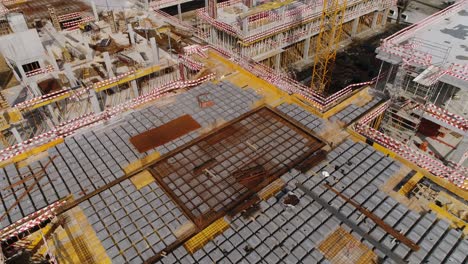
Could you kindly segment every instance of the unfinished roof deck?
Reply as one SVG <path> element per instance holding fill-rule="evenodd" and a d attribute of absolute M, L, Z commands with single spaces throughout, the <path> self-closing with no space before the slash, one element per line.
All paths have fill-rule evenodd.
<path fill-rule="evenodd" d="M 468 60 L 468 1 L 459 1 L 459 2 L 395 34 L 384 40 L 382 46 L 377 49 L 377 57 L 382 60 L 392 63 L 399 63 L 403 60 L 406 63 L 419 66 L 424 65 L 424 69 L 433 66 L 449 72 L 440 75 L 440 80 L 455 86 L 461 89 L 466 89 L 468 72 L 467 68 Z"/>

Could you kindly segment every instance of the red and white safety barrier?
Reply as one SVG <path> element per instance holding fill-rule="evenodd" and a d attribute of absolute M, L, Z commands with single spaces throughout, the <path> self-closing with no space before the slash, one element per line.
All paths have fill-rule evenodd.
<path fill-rule="evenodd" d="M 4 149 L 0 151 L 0 162 L 8 160 L 25 152 L 32 148 L 49 142 L 57 139 L 66 137 L 72 134 L 79 129 L 93 125 L 106 120 L 127 110 L 140 106 L 140 105 L 158 98 L 166 94 L 171 91 L 183 88 L 193 87 L 199 85 L 204 82 L 214 79 L 215 75 L 212 73 L 194 80 L 182 81 L 173 81 L 159 87 L 155 88 L 150 92 L 114 107 L 107 109 L 99 114 L 90 113 L 58 125 L 55 129 L 52 130 L 22 142 Z"/>
<path fill-rule="evenodd" d="M 90 16 L 87 16 L 75 21 L 67 22 L 62 24 L 65 29 L 69 30 L 73 30 L 78 28 L 80 24 L 81 24 L 93 21 L 95 20 L 95 18 Z"/>
<path fill-rule="evenodd" d="M 179 62 L 186 67 L 191 70 L 195 71 L 199 71 L 204 68 L 204 64 L 198 62 L 187 56 L 181 55 L 179 55 Z"/>
<path fill-rule="evenodd" d="M 417 165 L 427 170 L 435 175 L 446 179 L 461 188 L 468 189 L 467 170 L 459 166 L 452 166 L 454 167 L 447 166 L 437 159 L 422 153 L 391 137 L 369 126 L 369 123 L 387 110 L 390 105 L 389 100 L 387 102 L 381 105 L 361 118 L 354 126 L 355 131 L 369 138 Z"/>
<path fill-rule="evenodd" d="M 83 88 L 73 93 L 73 95 L 69 98 L 76 100 L 78 100 L 81 95 L 85 94 L 90 91 L 88 90 L 94 89 L 98 89 L 102 87 L 110 85 L 116 83 L 120 81 L 124 78 L 128 76 L 136 73 L 136 71 L 135 70 L 131 70 L 127 72 L 111 78 L 98 82 L 92 85 L 85 88 Z"/>
<path fill-rule="evenodd" d="M 37 75 L 45 73 L 49 73 L 54 71 L 54 69 L 52 65 L 48 65 L 44 68 L 41 68 L 30 71 L 26 73 L 27 78 L 28 77 L 31 77 Z"/>
<path fill-rule="evenodd" d="M 219 47 L 210 45 L 209 47 L 215 50 L 224 56 L 234 61 L 248 71 L 278 87 L 285 92 L 299 94 L 308 100 L 313 107 L 322 112 L 324 112 L 331 108 L 349 95 L 355 87 L 360 87 L 374 83 L 378 79 L 374 78 L 372 81 L 357 84 L 353 84 L 333 94 L 326 97 L 317 93 L 310 88 L 283 74 L 279 73 L 268 67 L 262 64 L 234 54 Z"/>
<path fill-rule="evenodd" d="M 69 89 L 64 89 L 54 92 L 48 94 L 33 98 L 29 100 L 14 105 L 14 107 L 20 110 L 23 110 L 46 101 L 59 97 L 68 92 L 72 90 L 68 88 Z"/>
<path fill-rule="evenodd" d="M 67 14 L 57 16 L 57 17 L 59 21 L 60 22 L 61 22 L 73 19 L 80 18 L 82 17 L 82 14 L 79 12 L 75 12 Z"/>
<path fill-rule="evenodd" d="M 204 49 L 202 46 L 196 44 L 194 45 L 187 46 L 183 48 L 185 54 L 188 55 L 197 54 L 202 57 L 204 58 L 208 58 L 209 57 L 205 54 Z"/>
<path fill-rule="evenodd" d="M 67 200 L 61 200 L 63 201 L 58 201 L 21 219 L 9 226 L 1 230 L 0 231 L 0 240 L 5 241 L 13 237 L 17 237 L 19 234 L 29 230 L 45 221 L 46 220 L 55 217 L 57 210 L 65 204 Z"/>
<path fill-rule="evenodd" d="M 442 121 L 450 125 L 458 128 L 465 132 L 468 131 L 468 120 L 463 117 L 460 116 L 450 112 L 437 106 L 433 104 L 428 104 L 426 108 L 426 113 L 437 119 Z"/>

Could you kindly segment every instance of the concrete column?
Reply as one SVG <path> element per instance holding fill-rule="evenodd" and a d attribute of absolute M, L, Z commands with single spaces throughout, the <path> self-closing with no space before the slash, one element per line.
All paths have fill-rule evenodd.
<path fill-rule="evenodd" d="M 90 0 L 91 5 L 95 19 L 96 22 L 100 21 L 99 20 L 99 18 L 95 2 L 94 0 Z"/>
<path fill-rule="evenodd" d="M 171 37 L 168 33 L 167 38 L 168 36 L 169 53 L 170 57 L 173 58 L 173 55 L 171 41 Z"/>
<path fill-rule="evenodd" d="M 212 18 L 216 19 L 217 17 L 217 0 L 208 0 L 208 13 Z"/>
<path fill-rule="evenodd" d="M 308 59 L 309 57 L 309 51 L 310 47 L 311 37 L 307 37 L 305 40 L 303 54 L 303 59 Z"/>
<path fill-rule="evenodd" d="M 149 0 L 144 0 L 144 7 L 145 9 L 149 9 Z"/>
<path fill-rule="evenodd" d="M 359 22 L 360 18 L 358 17 L 354 19 L 352 23 L 352 28 L 351 37 L 352 37 L 356 36 L 359 25 Z"/>
<path fill-rule="evenodd" d="M 150 42 L 152 53 L 153 59 L 153 63 L 159 63 L 160 57 L 159 53 L 159 49 L 158 49 L 156 41 L 154 37 L 153 36 L 150 40 Z"/>
<path fill-rule="evenodd" d="M 52 50 L 52 46 L 47 46 L 47 49 L 46 47 L 49 57 L 49 61 L 52 65 L 53 66 L 55 71 L 59 71 L 60 70 L 56 60 L 54 54 Z"/>
<path fill-rule="evenodd" d="M 379 11 L 375 11 L 373 16 L 371 29 L 375 29 L 377 26 L 377 21 L 379 13 Z"/>
<path fill-rule="evenodd" d="M 53 108 L 49 103 L 47 106 L 47 108 L 51 116 L 53 124 L 56 125 L 60 124 L 59 123 L 59 121 L 58 117 Z"/>
<path fill-rule="evenodd" d="M 129 24 L 127 24 L 128 31 L 131 45 L 135 45 L 135 34 L 133 30 L 132 26 L 129 22 Z"/>
<path fill-rule="evenodd" d="M 385 26 L 387 22 L 388 17 L 390 10 L 390 8 L 386 8 L 388 9 L 385 9 L 383 13 L 384 15 L 382 21 L 382 26 Z"/>
<path fill-rule="evenodd" d="M 39 89 L 38 85 L 35 81 L 31 81 L 29 84 L 30 89 L 31 87 L 32 93 L 36 96 L 41 96 L 42 94 L 41 90 Z"/>
<path fill-rule="evenodd" d="M 257 5 L 257 0 L 252 0 L 252 7 L 258 6 Z"/>
<path fill-rule="evenodd" d="M 106 68 L 106 69 L 108 73 L 108 77 L 110 78 L 115 77 L 115 75 L 112 69 L 112 65 L 109 54 L 108 52 L 104 52 L 103 55 Z"/>
<path fill-rule="evenodd" d="M 96 91 L 94 89 L 90 89 L 89 91 L 91 104 L 94 112 L 97 113 L 103 112 L 102 111 L 99 101 L 97 97 Z"/>
<path fill-rule="evenodd" d="M 279 8 L 278 10 L 279 16 L 280 14 L 281 19 L 284 19 L 285 15 L 285 6 L 283 6 Z"/>
<path fill-rule="evenodd" d="M 29 77 L 26 76 L 26 74 L 22 66 L 21 62 L 15 61 L 15 63 L 17 67 L 17 68 L 19 71 L 21 78 L 19 79 L 25 80 Z M 14 70 L 13 72 L 15 72 Z"/>
<path fill-rule="evenodd" d="M 93 51 L 89 46 L 89 41 L 85 38 L 83 38 L 83 43 L 85 47 L 85 53 L 86 51 L 85 57 L 86 55 L 86 60 L 87 62 L 91 62 L 93 59 Z"/>
<path fill-rule="evenodd" d="M 178 5 L 177 3 L 178 16 L 181 21 L 182 19 L 182 15 L 181 6 L 180 2 Z"/>
<path fill-rule="evenodd" d="M 217 37 L 216 33 L 217 34 L 215 29 L 213 28 L 215 27 L 211 27 L 210 31 L 211 31 L 210 35 L 211 39 L 211 42 L 215 45 L 219 44 L 216 41 L 216 35 Z"/>
<path fill-rule="evenodd" d="M 19 143 L 23 142 L 23 140 L 20 134 L 15 126 L 12 126 L 10 129 L 10 130 L 15 138 L 18 144 Z"/>
<path fill-rule="evenodd" d="M 67 62 L 64 66 L 65 74 L 69 80 L 71 86 L 74 87 L 78 85 L 78 83 L 73 71 L 70 64 L 68 63 Z"/>
<path fill-rule="evenodd" d="M 45 60 L 43 58 L 39 58 L 41 59 L 38 59 L 38 63 L 41 69 L 45 70 L 46 68 Z M 47 59 L 47 56 L 43 56 L 46 57 Z"/>
<path fill-rule="evenodd" d="M 242 22 L 242 27 L 243 33 L 247 35 L 249 31 L 248 24 L 248 17 L 247 17 L 243 19 Z"/>
<path fill-rule="evenodd" d="M 275 68 L 276 72 L 279 72 L 281 68 L 281 53 L 280 53 L 276 55 L 275 58 Z"/>
<path fill-rule="evenodd" d="M 130 82 L 132 90 L 134 97 L 135 98 L 139 96 L 138 86 L 136 80 L 133 80 Z"/>

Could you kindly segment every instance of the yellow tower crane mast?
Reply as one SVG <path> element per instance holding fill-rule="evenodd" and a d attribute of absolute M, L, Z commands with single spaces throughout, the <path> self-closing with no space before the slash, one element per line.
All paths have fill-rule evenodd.
<path fill-rule="evenodd" d="M 331 77 L 341 36 L 342 30 L 342 26 L 347 5 L 347 0 L 323 0 L 323 7 L 320 24 L 320 31 L 316 41 L 314 65 L 312 75 L 311 88 L 321 94 L 326 94 L 331 84 Z"/>

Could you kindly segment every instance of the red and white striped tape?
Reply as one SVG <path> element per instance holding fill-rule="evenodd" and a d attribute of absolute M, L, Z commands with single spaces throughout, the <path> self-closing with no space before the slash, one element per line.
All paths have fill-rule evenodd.
<path fill-rule="evenodd" d="M 66 199 L 61 201 L 58 201 L 25 217 L 21 219 L 9 226 L 1 230 L 0 231 L 0 240 L 4 241 L 10 238 L 15 237 L 19 234 L 32 228 L 36 226 L 46 220 L 54 217 L 56 211 L 66 203 Z"/>
<path fill-rule="evenodd" d="M 86 114 L 74 119 L 61 124 L 52 130 L 12 146 L 0 151 L 0 162 L 10 159 L 25 152 L 33 147 L 46 143 L 59 138 L 63 138 L 72 134 L 79 129 L 104 121 L 122 112 L 139 106 L 140 105 L 160 97 L 169 92 L 177 89 L 197 86 L 204 82 L 214 79 L 215 75 L 212 73 L 195 80 L 181 81 L 174 81 L 153 89 L 151 92 L 119 105 L 108 109 L 103 112 L 98 114 L 90 113 Z"/>
<path fill-rule="evenodd" d="M 367 114 L 354 125 L 354 129 L 359 133 L 369 138 L 400 155 L 406 159 L 438 176 L 446 179 L 463 189 L 468 189 L 466 169 L 462 169 L 459 167 L 451 167 L 447 166 L 440 161 L 434 158 L 419 152 L 373 128 L 368 126 L 369 123 L 386 110 L 389 106 L 389 101 L 388 101 Z"/>

